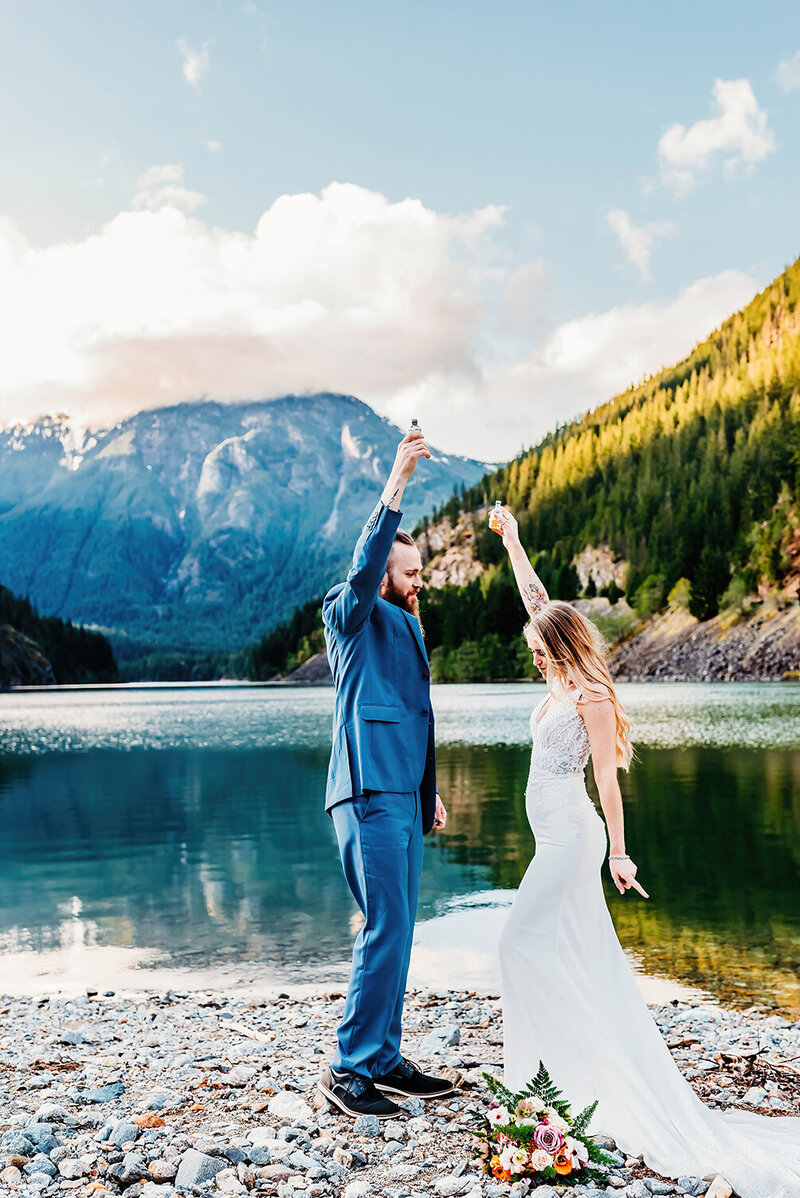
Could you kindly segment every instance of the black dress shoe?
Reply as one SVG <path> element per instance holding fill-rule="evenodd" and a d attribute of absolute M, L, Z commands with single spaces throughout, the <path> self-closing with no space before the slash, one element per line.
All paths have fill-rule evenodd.
<path fill-rule="evenodd" d="M 373 1079 L 377 1090 L 400 1094 L 404 1096 L 425 1099 L 439 1098 L 454 1093 L 457 1089 L 449 1080 L 424 1074 L 411 1062 L 403 1058 L 391 1072 Z"/>
<path fill-rule="evenodd" d="M 346 1114 L 355 1117 L 362 1115 L 374 1115 L 380 1119 L 389 1119 L 406 1113 L 392 1101 L 380 1093 L 371 1079 L 349 1071 L 335 1069 L 331 1065 L 322 1073 L 317 1086 L 330 1102 Z"/>

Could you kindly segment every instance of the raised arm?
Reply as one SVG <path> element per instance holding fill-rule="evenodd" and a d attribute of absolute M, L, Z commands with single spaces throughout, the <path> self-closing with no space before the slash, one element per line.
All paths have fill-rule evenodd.
<path fill-rule="evenodd" d="M 352 567 L 344 584 L 330 591 L 323 603 L 323 622 L 345 634 L 355 632 L 368 618 L 375 604 L 401 516 L 400 504 L 405 487 L 420 457 L 430 457 L 430 451 L 420 434 L 409 434 L 399 443 L 394 464 L 380 500 L 363 529 L 355 548 Z"/>
<path fill-rule="evenodd" d="M 502 538 L 510 559 L 522 601 L 529 616 L 534 617 L 549 601 L 549 597 L 543 584 L 535 572 L 525 550 L 520 543 L 518 523 L 508 507 L 503 507 L 500 513 L 500 527 L 495 529 Z"/>

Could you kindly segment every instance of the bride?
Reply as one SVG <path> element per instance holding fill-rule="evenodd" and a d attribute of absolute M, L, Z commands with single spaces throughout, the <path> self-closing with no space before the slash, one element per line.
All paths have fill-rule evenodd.
<path fill-rule="evenodd" d="M 621 895 L 632 889 L 647 898 L 625 846 L 623 812 L 616 768 L 627 768 L 632 758 L 630 726 L 613 688 L 599 631 L 570 604 L 550 601 L 521 544 L 516 520 L 507 508 L 500 514 L 498 531 L 503 538 L 530 621 L 525 632 L 536 665 L 547 682 L 547 694 L 531 716 L 533 749 L 525 806 L 536 844 L 535 854 L 519 888 L 499 945 L 504 1029 L 505 1084 L 516 1092 L 532 1080 L 541 1059 L 575 1110 L 598 1099 L 595 1121 L 628 1155 L 641 1155 L 652 1170 L 668 1177 L 722 1175 L 742 1198 L 798 1198 L 800 1194 L 800 1118 L 771 1118 L 735 1110 L 720 1112 L 706 1107 L 680 1073 L 642 997 L 617 938 L 604 898 L 600 874 L 609 834 L 609 872 Z M 606 827 L 587 794 L 583 772 L 591 756 Z"/>

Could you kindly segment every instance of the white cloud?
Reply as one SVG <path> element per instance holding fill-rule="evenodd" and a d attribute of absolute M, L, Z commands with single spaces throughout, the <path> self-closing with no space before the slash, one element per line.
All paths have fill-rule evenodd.
<path fill-rule="evenodd" d="M 785 92 L 800 91 L 800 49 L 791 58 L 781 59 L 776 73 L 776 77 L 779 87 Z"/>
<path fill-rule="evenodd" d="M 200 49 L 194 49 L 183 38 L 179 38 L 177 44 L 183 61 L 182 68 L 185 81 L 196 90 L 199 90 L 200 84 L 210 65 L 210 53 L 211 43 L 206 41 Z"/>
<path fill-rule="evenodd" d="M 611 398 L 633 383 L 684 357 L 722 321 L 752 298 L 757 285 L 740 271 L 731 270 L 693 282 L 671 300 L 619 307 L 566 322 L 554 330 L 538 351 L 523 361 L 491 370 L 486 379 L 487 393 L 502 399 L 500 409 L 507 414 L 506 427 L 512 446 L 532 442 L 556 424 Z"/>
<path fill-rule="evenodd" d="M 618 239 L 624 254 L 645 281 L 651 278 L 650 260 L 656 239 L 676 235 L 677 227 L 673 222 L 665 221 L 652 222 L 644 226 L 635 225 L 628 213 L 621 209 L 612 209 L 607 215 L 607 223 Z"/>
<path fill-rule="evenodd" d="M 138 190 L 131 200 L 131 206 L 134 211 L 144 210 L 157 211 L 165 207 L 173 207 L 190 213 L 207 201 L 206 197 L 183 186 L 184 168 L 182 164 L 164 164 L 150 167 L 137 181 Z"/>
<path fill-rule="evenodd" d="M 751 167 L 774 151 L 778 143 L 768 124 L 767 114 L 760 108 L 748 79 L 725 81 L 717 78 L 713 88 L 716 112 L 713 116 L 699 121 L 687 128 L 681 124 L 674 124 L 662 135 L 658 147 L 662 178 L 680 194 L 687 192 L 694 184 L 698 176 L 708 169 L 713 161 L 722 157 L 725 174 L 730 174 L 739 166 Z"/>
<path fill-rule="evenodd" d="M 223 148 L 223 144 L 220 140 L 212 139 L 203 139 L 203 143 L 208 150 L 213 153 L 221 152 Z"/>
<path fill-rule="evenodd" d="M 0 417 L 8 419 L 63 407 L 95 422 L 115 419 L 135 409 L 205 395 L 221 399 L 321 389 L 348 391 L 378 404 L 407 385 L 438 372 L 452 379 L 474 371 L 470 345 L 481 314 L 481 301 L 468 276 L 471 259 L 485 233 L 502 220 L 500 208 L 491 207 L 459 217 L 442 216 L 412 199 L 393 204 L 380 195 L 352 185 L 331 183 L 320 195 L 285 195 L 263 213 L 252 236 L 210 227 L 180 209 L 188 206 L 179 169 L 159 167 L 142 176 L 134 210 L 123 212 L 93 236 L 40 250 L 28 245 L 8 222 L 0 226 L 0 355 L 5 363 L 0 386 Z"/>
<path fill-rule="evenodd" d="M 554 423 L 609 398 L 632 380 L 678 358 L 756 291 L 752 281 L 735 271 L 697 282 L 670 301 L 618 308 L 546 329 L 537 310 L 548 307 L 549 271 L 541 261 L 519 266 L 489 252 L 504 215 L 496 205 L 460 216 L 441 215 L 413 199 L 396 202 L 351 184 L 330 184 L 321 194 L 284 195 L 263 213 L 252 235 L 211 227 L 166 199 L 163 189 L 185 190 L 176 169 L 160 167 L 142 177 L 139 195 L 151 197 L 83 239 L 36 249 L 8 220 L 0 220 L 0 420 L 31 419 L 45 411 L 68 410 L 79 423 L 109 424 L 136 410 L 204 396 L 224 400 L 329 390 L 355 394 L 403 426 L 416 415 L 433 441 L 445 449 L 497 461 L 539 438 Z"/>

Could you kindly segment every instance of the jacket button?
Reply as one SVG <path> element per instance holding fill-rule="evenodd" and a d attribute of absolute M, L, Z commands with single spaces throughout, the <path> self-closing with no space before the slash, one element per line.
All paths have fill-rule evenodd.
<path fill-rule="evenodd" d="M 424 681 L 429 681 L 430 679 L 430 675 L 426 673 L 422 675 L 422 677 Z"/>
<path fill-rule="evenodd" d="M 422 709 L 421 711 L 421 715 L 426 716 L 430 715 L 428 709 Z"/>

